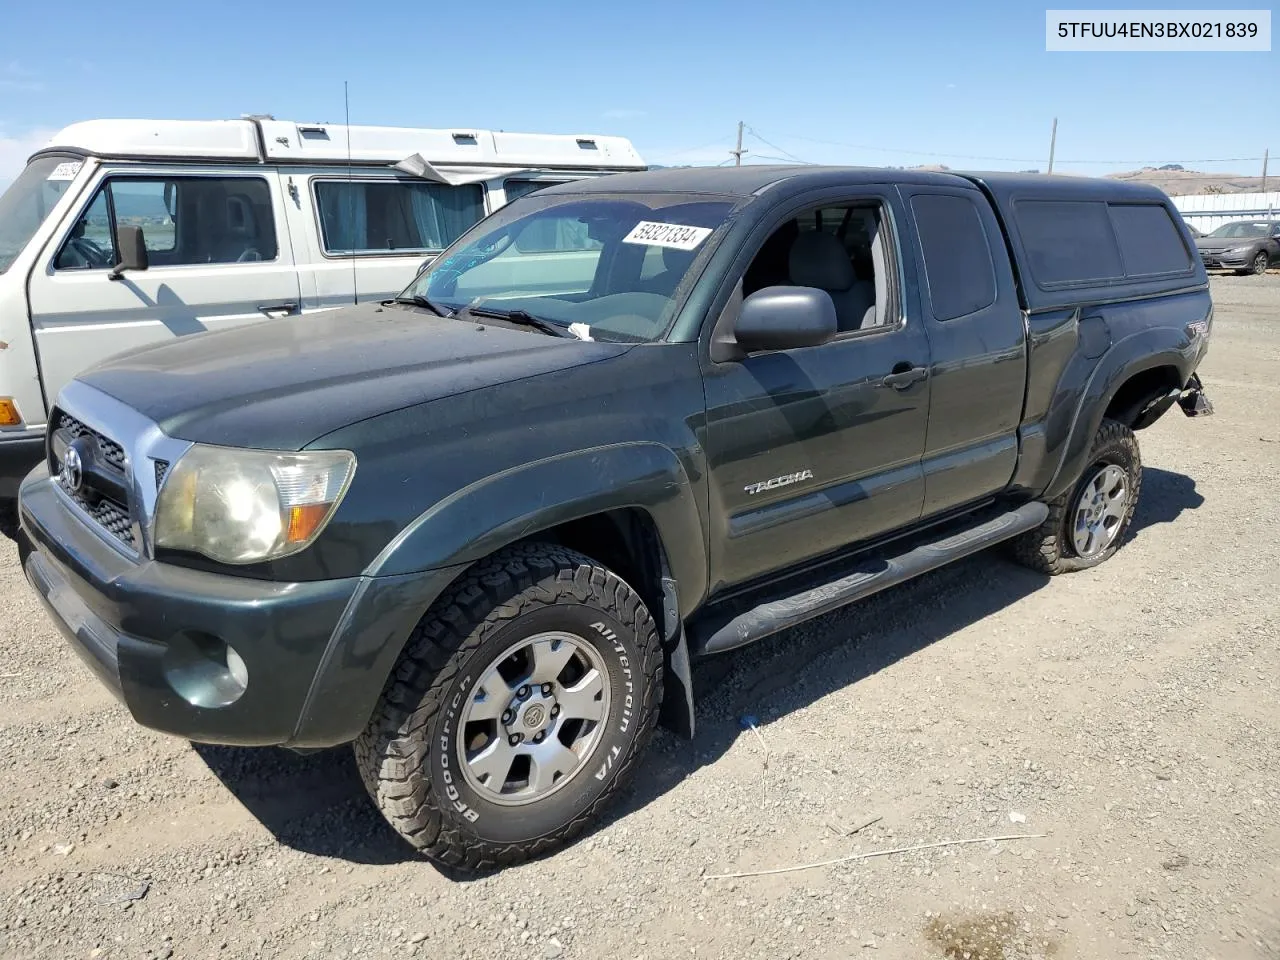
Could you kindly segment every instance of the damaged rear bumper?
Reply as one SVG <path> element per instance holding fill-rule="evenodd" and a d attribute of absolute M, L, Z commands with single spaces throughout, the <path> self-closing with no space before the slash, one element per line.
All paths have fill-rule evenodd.
<path fill-rule="evenodd" d="M 1192 374 L 1186 385 L 1179 394 L 1176 401 L 1186 416 L 1193 417 L 1211 415 L 1214 411 L 1213 405 L 1206 394 L 1198 374 Z"/>

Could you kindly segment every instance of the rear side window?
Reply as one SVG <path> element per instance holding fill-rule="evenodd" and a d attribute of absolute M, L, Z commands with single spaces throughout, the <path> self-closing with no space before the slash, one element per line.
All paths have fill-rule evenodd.
<path fill-rule="evenodd" d="M 924 256 L 926 279 L 934 317 L 941 322 L 970 314 L 991 305 L 997 297 L 994 270 L 988 239 L 975 204 L 967 197 L 948 195 L 916 195 L 911 202 Z"/>
<path fill-rule="evenodd" d="M 1110 211 L 1122 252 L 1126 276 L 1139 276 L 1185 272 L 1193 265 L 1180 233 L 1166 208 L 1159 204 L 1110 204 Z"/>
<path fill-rule="evenodd" d="M 1039 285 L 1076 284 L 1124 277 L 1124 269 L 1105 201 L 1060 201 L 1020 200 L 1014 206 L 1015 216 L 1032 276 Z"/>
<path fill-rule="evenodd" d="M 314 188 L 319 211 L 324 251 L 329 254 L 418 252 L 444 249 L 484 216 L 484 192 L 479 184 L 453 186 L 439 183 L 383 180 L 359 182 L 317 181 Z"/>

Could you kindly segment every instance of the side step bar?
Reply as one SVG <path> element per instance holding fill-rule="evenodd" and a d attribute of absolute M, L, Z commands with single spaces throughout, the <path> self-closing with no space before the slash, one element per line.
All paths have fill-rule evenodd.
<path fill-rule="evenodd" d="M 710 655 L 746 645 L 868 596 L 1039 526 L 1048 517 L 1048 506 L 1038 502 L 1032 502 L 935 541 L 923 543 L 898 555 L 871 555 L 861 560 L 854 571 L 835 580 L 812 587 L 794 595 L 765 602 L 705 631 L 691 630 L 692 652 L 696 655 Z"/>

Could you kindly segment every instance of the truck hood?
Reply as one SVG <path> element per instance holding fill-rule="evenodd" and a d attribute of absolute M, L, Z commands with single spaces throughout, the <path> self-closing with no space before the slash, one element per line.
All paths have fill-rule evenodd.
<path fill-rule="evenodd" d="M 298 449 L 340 427 L 411 405 L 619 356 L 631 345 L 556 338 L 536 331 L 447 319 L 417 309 L 372 304 L 252 324 L 225 331 L 188 336 L 109 359 L 77 377 L 153 419 L 169 436 L 204 443 L 274 449 Z"/>

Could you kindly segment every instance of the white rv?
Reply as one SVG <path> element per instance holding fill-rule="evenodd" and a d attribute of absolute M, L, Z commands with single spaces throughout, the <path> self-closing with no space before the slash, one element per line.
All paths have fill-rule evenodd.
<path fill-rule="evenodd" d="M 76 372 L 106 356 L 171 337 L 392 296 L 404 288 L 425 261 L 494 209 L 550 183 L 646 167 L 628 140 L 614 137 L 305 124 L 260 117 L 228 121 L 98 120 L 69 125 L 40 150 L 0 199 L 0 501 L 15 497 L 19 479 L 40 459 L 48 403 Z"/>

